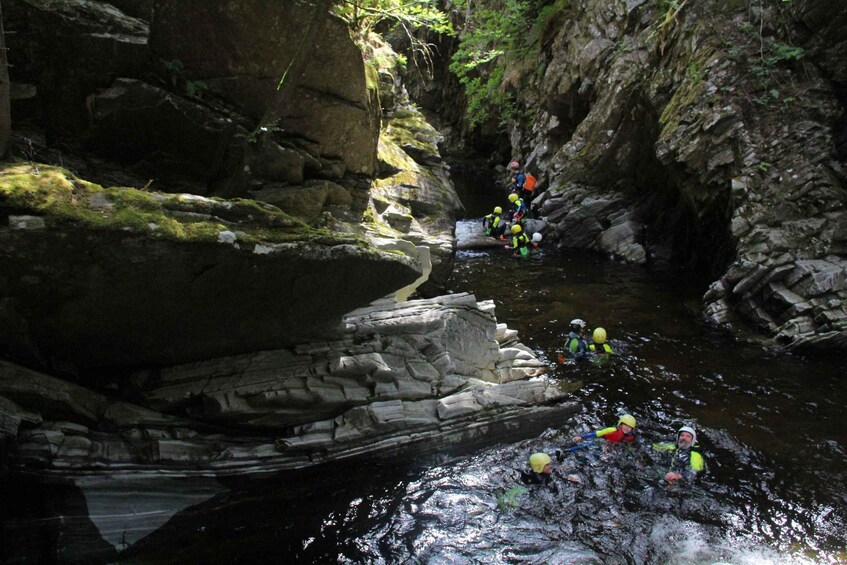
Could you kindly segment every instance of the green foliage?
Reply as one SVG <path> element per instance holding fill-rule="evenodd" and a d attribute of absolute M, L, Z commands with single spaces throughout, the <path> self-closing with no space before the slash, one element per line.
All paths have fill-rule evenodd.
<path fill-rule="evenodd" d="M 686 69 L 686 75 L 689 81 L 693 84 L 699 83 L 703 76 L 703 70 L 701 69 L 698 61 L 693 61 Z"/>
<path fill-rule="evenodd" d="M 772 65 L 781 64 L 779 63 L 801 60 L 804 56 L 806 51 L 802 48 L 789 45 L 784 43 L 776 42 L 771 42 L 768 56 L 766 62 Z"/>
<path fill-rule="evenodd" d="M 185 67 L 182 61 L 177 59 L 169 61 L 164 61 L 163 64 L 167 73 L 170 86 L 177 91 L 181 89 L 187 97 L 201 99 L 205 91 L 209 89 L 208 85 L 202 81 L 193 81 L 188 79 L 185 75 Z"/>
<path fill-rule="evenodd" d="M 392 31 L 397 30 L 403 33 L 409 40 L 413 54 L 420 54 L 427 64 L 431 64 L 431 46 L 415 32 L 424 28 L 432 33 L 452 35 L 454 31 L 447 14 L 438 7 L 439 2 L 435 0 L 339 0 L 333 8 L 333 12 L 347 23 L 353 37 L 365 52 L 370 34 L 378 25 L 382 31 L 386 26 Z"/>
<path fill-rule="evenodd" d="M 245 140 L 248 143 L 256 143 L 261 135 L 269 133 L 281 132 L 285 130 L 274 124 L 261 126 L 246 134 L 236 133 L 234 137 Z"/>
<path fill-rule="evenodd" d="M 498 9 L 478 7 L 470 0 L 465 0 L 457 3 L 457 8 L 469 15 L 460 34 L 460 43 L 452 59 L 450 69 L 464 87 L 468 102 L 466 113 L 469 126 L 474 127 L 498 116 L 501 124 L 525 117 L 509 84 L 521 75 L 517 70 L 519 61 L 537 58 L 541 44 L 565 9 L 569 6 L 569 0 L 504 0 Z M 538 65 L 539 72 L 543 72 L 543 67 Z"/>
<path fill-rule="evenodd" d="M 661 14 L 656 24 L 656 28 L 650 33 L 650 38 L 654 38 L 658 36 L 664 36 L 667 32 L 677 21 L 680 13 L 686 4 L 687 0 L 658 0 L 658 7 Z"/>
<path fill-rule="evenodd" d="M 445 12 L 439 9 L 435 0 L 342 0 L 333 8 L 333 12 L 345 21 L 358 38 L 366 39 L 376 26 L 384 22 L 403 27 L 410 31 L 424 27 L 436 33 L 448 34 L 452 32 L 452 27 Z"/>

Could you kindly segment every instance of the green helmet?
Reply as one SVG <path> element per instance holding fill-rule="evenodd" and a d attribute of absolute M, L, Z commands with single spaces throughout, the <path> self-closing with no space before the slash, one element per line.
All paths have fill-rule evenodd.
<path fill-rule="evenodd" d="M 539 452 L 531 455 L 529 459 L 530 466 L 534 472 L 541 473 L 546 465 L 552 462 L 551 458 L 548 454 Z"/>
<path fill-rule="evenodd" d="M 628 414 L 624 414 L 619 418 L 617 426 L 624 424 L 632 428 L 636 428 L 636 419 L 632 415 Z"/>
<path fill-rule="evenodd" d="M 607 336 L 605 329 L 601 327 L 599 327 L 594 330 L 593 335 L 593 342 L 597 344 L 602 344 L 606 342 Z"/>
<path fill-rule="evenodd" d="M 500 206 L 496 206 L 493 211 L 495 215 L 496 214 L 500 214 L 502 213 L 502 209 Z"/>

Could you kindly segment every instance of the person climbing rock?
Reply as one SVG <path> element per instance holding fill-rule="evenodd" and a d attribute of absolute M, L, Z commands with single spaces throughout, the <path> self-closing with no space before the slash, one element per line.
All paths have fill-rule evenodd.
<path fill-rule="evenodd" d="M 535 196 L 535 190 L 537 183 L 537 178 L 528 172 L 523 172 L 523 183 L 521 187 L 517 192 L 521 199 L 528 204 L 530 203 Z"/>
<path fill-rule="evenodd" d="M 692 482 L 699 474 L 705 470 L 705 459 L 697 449 L 697 435 L 695 429 L 690 426 L 683 426 L 678 430 L 676 443 L 656 443 L 652 445 L 653 450 L 660 452 L 669 452 L 673 453 L 670 463 L 664 475 L 664 479 L 670 484 L 676 484 L 680 482 Z"/>
<path fill-rule="evenodd" d="M 523 188 L 525 181 L 525 174 L 521 169 L 521 164 L 516 160 L 514 160 L 509 163 L 508 168 L 510 176 L 509 190 L 514 193 L 518 193 L 523 190 Z"/>
<path fill-rule="evenodd" d="M 527 211 L 525 203 L 516 193 L 511 193 L 508 198 L 513 205 L 513 209 L 511 212 L 511 219 L 513 223 L 520 223 L 526 215 Z"/>
<path fill-rule="evenodd" d="M 634 442 L 636 437 L 634 431 L 636 427 L 636 420 L 631 414 L 622 414 L 619 419 L 616 427 L 609 427 L 594 431 L 573 438 L 573 442 L 579 444 L 584 440 L 591 439 L 601 438 L 610 443 L 630 443 Z"/>
<path fill-rule="evenodd" d="M 519 224 L 515 224 L 511 226 L 512 238 L 511 246 L 507 245 L 504 247 L 507 249 L 512 249 L 515 256 L 529 257 L 529 246 L 530 240 Z"/>
<path fill-rule="evenodd" d="M 496 206 L 491 214 L 484 216 L 482 223 L 486 235 L 496 238 L 502 236 L 506 228 L 506 223 L 502 219 L 502 209 L 500 206 Z"/>

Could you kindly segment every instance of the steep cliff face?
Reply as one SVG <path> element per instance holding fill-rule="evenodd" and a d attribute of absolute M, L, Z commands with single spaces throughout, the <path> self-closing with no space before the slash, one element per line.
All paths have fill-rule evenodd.
<path fill-rule="evenodd" d="M 138 17 L 152 16 L 152 23 L 128 15 L 106 2 L 49 3 L 19 0 L 4 5 L 14 84 L 22 95 L 13 100 L 14 155 L 31 163 L 29 169 L 4 168 L 1 208 L 4 229 L 2 319 L 4 353 L 19 361 L 44 368 L 63 367 L 67 371 L 173 363 L 306 342 L 338 329 L 341 314 L 393 293 L 404 299 L 423 286 L 431 296 L 442 290 L 451 267 L 454 244 L 452 222 L 461 207 L 436 147 L 437 134 L 407 101 L 393 94 L 401 85 L 392 79 L 383 88 L 377 69 L 350 37 L 344 22 L 324 13 L 315 45 L 303 45 L 315 15 L 312 3 L 155 2 L 129 3 Z M 302 46 L 309 54 L 307 65 L 283 100 L 276 86 Z M 285 236 L 270 234 L 267 217 L 283 218 Z M 207 239 L 171 235 L 197 232 L 204 225 Z M 393 62 L 390 52 L 379 60 Z"/>
<path fill-rule="evenodd" d="M 685 262 L 717 279 L 704 297 L 706 315 L 718 323 L 745 322 L 784 344 L 842 348 L 847 346 L 847 261 L 845 257 L 844 90 L 844 39 L 837 26 L 847 13 L 844 3 L 811 0 L 786 3 L 680 2 L 658 3 L 636 0 L 609 2 L 586 0 L 559 3 L 530 59 L 508 63 L 502 88 L 510 89 L 533 117 L 510 125 L 513 156 L 525 161 L 547 189 L 534 203 L 547 220 L 560 247 L 591 248 L 640 263 L 656 256 Z"/>
<path fill-rule="evenodd" d="M 455 218 L 462 208 L 438 149 L 441 138 L 409 99 L 397 73 L 397 55 L 377 39 L 361 50 L 330 14 L 290 104 L 278 106 L 276 83 L 299 47 L 314 4 L 305 2 L 131 2 L 140 18 L 152 12 L 152 46 L 148 46 L 148 24 L 100 2 L 10 1 L 15 65 L 13 79 L 26 95 L 14 101 L 17 162 L 0 164 L 0 459 L 3 469 L 42 469 L 47 476 L 76 481 L 86 494 L 127 517 L 119 493 L 136 488 L 158 501 L 170 487 L 160 482 L 161 473 L 190 477 L 267 472 L 404 448 L 412 444 L 471 440 L 505 423 L 546 411 L 565 394 L 539 376 L 545 367 L 493 314 L 493 306 L 466 294 L 407 302 L 414 292 L 429 295 L 442 291 L 453 264 Z M 103 525 L 102 536 L 118 549 L 135 540 L 116 539 L 111 525 Z M 138 525 L 134 516 L 120 530 L 150 531 L 159 524 Z M 91 48 L 95 44 L 129 56 L 113 60 Z M 193 500 L 189 496 L 163 513 L 172 512 Z"/>

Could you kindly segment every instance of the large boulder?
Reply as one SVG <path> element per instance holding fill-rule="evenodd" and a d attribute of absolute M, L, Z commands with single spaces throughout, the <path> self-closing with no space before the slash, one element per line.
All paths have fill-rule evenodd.
<path fill-rule="evenodd" d="M 185 76 L 193 81 L 202 80 L 209 88 L 241 108 L 256 121 L 264 117 L 280 95 L 277 86 L 300 48 L 303 36 L 309 27 L 313 10 L 307 3 L 228 0 L 210 3 L 202 0 L 156 0 L 149 45 L 155 54 L 165 60 L 178 60 L 183 63 Z M 287 106 L 279 109 L 278 127 L 318 143 L 321 156 L 339 158 L 351 173 L 371 175 L 376 164 L 376 145 L 379 128 L 379 107 L 369 87 L 361 51 L 352 41 L 345 24 L 330 16 L 309 55 L 309 64 L 298 82 L 296 94 L 287 98 Z"/>
<path fill-rule="evenodd" d="M 338 328 L 342 314 L 410 283 L 420 275 L 420 266 L 403 254 L 380 252 L 360 237 L 315 231 L 271 206 L 248 201 L 214 200 L 192 195 L 167 195 L 124 188 L 103 189 L 75 178 L 60 169 L 23 165 L 4 169 L 0 175 L 0 217 L 8 218 L 0 231 L 0 348 L 5 356 L 47 366 L 83 368 L 173 363 L 283 346 L 325 337 Z"/>
<path fill-rule="evenodd" d="M 12 81 L 34 86 L 37 96 L 12 107 L 14 117 L 21 119 L 32 119 L 44 125 L 51 142 L 56 142 L 67 133 L 80 133 L 89 127 L 90 114 L 86 98 L 97 89 L 108 87 L 117 76 L 137 76 L 147 69 L 148 61 L 147 39 L 148 22 L 127 15 L 108 3 L 77 0 L 54 2 L 12 0 L 3 4 L 3 15 Z"/>

